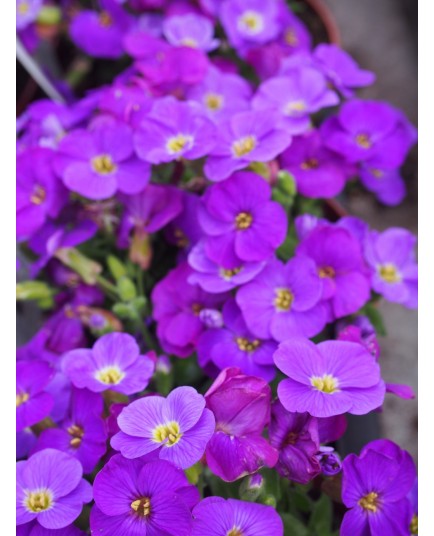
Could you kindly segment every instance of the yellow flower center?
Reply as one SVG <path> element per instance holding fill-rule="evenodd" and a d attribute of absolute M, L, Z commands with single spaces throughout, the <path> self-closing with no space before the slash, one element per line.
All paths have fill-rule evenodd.
<path fill-rule="evenodd" d="M 231 279 L 234 276 L 241 272 L 242 268 L 243 267 L 238 267 L 231 269 L 227 269 L 221 268 L 220 270 L 220 274 L 223 278 L 227 279 Z"/>
<path fill-rule="evenodd" d="M 116 164 L 112 160 L 111 155 L 100 155 L 93 158 L 91 162 L 93 170 L 98 174 L 105 175 L 114 172 L 117 168 Z"/>
<path fill-rule="evenodd" d="M 150 499 L 147 497 L 142 497 L 132 502 L 130 506 L 131 506 L 132 510 L 138 514 L 139 515 L 145 517 L 149 516 L 151 511 L 151 506 Z"/>
<path fill-rule="evenodd" d="M 284 35 L 284 39 L 287 44 L 291 46 L 296 46 L 298 43 L 298 39 L 296 34 L 295 31 L 290 28 L 286 30 Z"/>
<path fill-rule="evenodd" d="M 237 337 L 235 340 L 240 350 L 247 352 L 252 352 L 256 350 L 260 345 L 260 341 L 256 339 L 251 341 L 246 338 L 242 337 Z"/>
<path fill-rule="evenodd" d="M 39 185 L 36 185 L 33 190 L 30 200 L 33 204 L 38 205 L 39 205 L 45 201 L 46 197 L 46 192 L 44 188 Z"/>
<path fill-rule="evenodd" d="M 295 112 L 302 112 L 306 110 L 306 106 L 305 102 L 300 100 L 301 101 L 293 101 L 288 103 L 285 108 L 285 112 L 288 116 Z"/>
<path fill-rule="evenodd" d="M 200 303 L 193 303 L 191 307 L 192 310 L 195 315 L 198 316 L 201 311 L 203 307 Z"/>
<path fill-rule="evenodd" d="M 185 248 L 189 245 L 189 241 L 187 237 L 184 232 L 180 229 L 175 229 L 174 234 L 174 235 L 176 239 L 176 245 L 179 247 Z"/>
<path fill-rule="evenodd" d="M 79 426 L 74 424 L 70 426 L 67 430 L 67 432 L 73 437 L 70 441 L 70 446 L 74 448 L 78 448 L 81 444 L 83 435 L 84 435 L 84 431 L 82 427 Z"/>
<path fill-rule="evenodd" d="M 25 506 L 27 510 L 33 513 L 38 513 L 42 511 L 48 510 L 53 504 L 53 499 L 52 494 L 49 490 L 45 489 L 32 492 L 28 492 L 26 497 L 24 501 Z"/>
<path fill-rule="evenodd" d="M 222 108 L 223 102 L 223 97 L 220 95 L 212 93 L 210 93 L 205 96 L 205 103 L 208 109 L 212 110 L 213 111 L 219 110 Z"/>
<path fill-rule="evenodd" d="M 288 289 L 276 289 L 275 294 L 276 292 L 276 297 L 274 301 L 274 304 L 277 310 L 283 312 L 289 311 L 291 307 L 294 300 L 294 296 L 292 292 Z"/>
<path fill-rule="evenodd" d="M 238 158 L 248 154 L 254 150 L 257 144 L 256 138 L 253 136 L 247 136 L 234 142 L 232 146 L 232 151 L 234 156 Z"/>
<path fill-rule="evenodd" d="M 382 170 L 374 168 L 370 168 L 369 170 L 370 172 L 375 178 L 380 179 L 384 176 L 384 172 Z"/>
<path fill-rule="evenodd" d="M 356 142 L 360 147 L 364 149 L 368 149 L 371 148 L 372 144 L 370 139 L 368 135 L 366 134 L 358 134 L 356 137 Z"/>
<path fill-rule="evenodd" d="M 398 271 L 394 265 L 390 264 L 386 264 L 379 267 L 379 274 L 380 276 L 385 282 L 390 283 L 396 283 L 401 281 L 401 277 Z"/>
<path fill-rule="evenodd" d="M 263 17 L 258 13 L 252 10 L 248 10 L 243 13 L 239 19 L 239 26 L 246 30 L 250 33 L 254 34 L 258 33 L 263 29 L 264 25 Z"/>
<path fill-rule="evenodd" d="M 24 392 L 22 393 L 20 393 L 16 394 L 16 407 L 20 406 L 21 405 L 29 400 L 30 396 L 28 393 Z"/>
<path fill-rule="evenodd" d="M 100 13 L 99 20 L 100 25 L 106 28 L 112 26 L 113 22 L 113 20 L 111 16 L 108 12 L 104 11 Z"/>
<path fill-rule="evenodd" d="M 27 2 L 21 2 L 18 7 L 18 13 L 21 15 L 25 15 L 29 12 L 30 8 L 29 3 Z"/>
<path fill-rule="evenodd" d="M 165 424 L 159 425 L 153 430 L 153 440 L 158 443 L 164 443 L 167 439 L 166 446 L 172 446 L 176 444 L 181 438 L 183 434 L 181 433 L 179 423 L 175 421 L 170 422 Z"/>
<path fill-rule="evenodd" d="M 107 367 L 98 371 L 96 376 L 99 381 L 105 384 L 109 385 L 113 385 L 117 384 L 124 378 L 125 374 L 117 367 L 110 366 L 112 367 Z"/>
<path fill-rule="evenodd" d="M 244 230 L 248 229 L 251 225 L 253 221 L 253 218 L 251 214 L 247 212 L 241 212 L 236 216 L 235 221 L 236 228 L 239 230 Z"/>
<path fill-rule="evenodd" d="M 374 513 L 377 511 L 378 507 L 379 500 L 378 499 L 378 494 L 375 492 L 371 492 L 359 499 L 358 503 L 362 508 L 368 512 L 372 512 Z"/>
<path fill-rule="evenodd" d="M 285 438 L 283 444 L 286 445 L 292 445 L 296 444 L 298 438 L 298 434 L 294 432 L 289 432 Z"/>
<path fill-rule="evenodd" d="M 167 141 L 166 148 L 170 154 L 178 154 L 182 152 L 187 146 L 191 146 L 193 140 L 192 136 L 179 134 L 176 136 L 172 137 Z"/>
<path fill-rule="evenodd" d="M 234 527 L 228 531 L 226 535 L 227 536 L 243 536 L 243 533 L 241 529 L 237 527 Z"/>
<path fill-rule="evenodd" d="M 318 160 L 314 158 L 310 158 L 300 164 L 300 168 L 303 170 L 307 170 L 316 169 L 318 168 L 319 164 Z"/>
<path fill-rule="evenodd" d="M 197 48 L 197 42 L 196 40 L 192 38 L 187 37 L 183 39 L 180 41 L 181 45 L 193 48 Z"/>
<path fill-rule="evenodd" d="M 418 515 L 414 514 L 416 515 L 413 515 L 410 525 L 410 532 L 412 536 L 417 536 L 418 534 Z"/>
<path fill-rule="evenodd" d="M 318 390 L 327 394 L 332 394 L 340 391 L 338 387 L 339 384 L 338 379 L 329 374 L 325 374 L 321 377 L 312 377 L 310 380 L 312 386 Z"/>
<path fill-rule="evenodd" d="M 318 275 L 322 278 L 332 278 L 336 276 L 334 268 L 327 266 L 326 266 L 321 268 L 318 271 Z"/>

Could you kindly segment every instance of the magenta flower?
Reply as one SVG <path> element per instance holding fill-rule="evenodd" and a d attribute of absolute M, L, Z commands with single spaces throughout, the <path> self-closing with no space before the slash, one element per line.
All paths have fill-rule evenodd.
<path fill-rule="evenodd" d="M 60 424 L 59 428 L 50 428 L 43 430 L 38 439 L 34 452 L 48 448 L 52 448 L 66 452 L 80 461 L 82 465 L 84 473 L 91 473 L 100 459 L 106 453 L 106 443 L 107 435 L 102 417 L 103 409 L 103 401 L 101 396 L 86 389 L 73 389 L 72 393 L 69 413 Z"/>
<path fill-rule="evenodd" d="M 183 46 L 197 48 L 206 52 L 210 52 L 219 46 L 220 41 L 213 38 L 214 26 L 208 18 L 192 13 L 182 15 L 172 16 L 165 19 L 163 23 L 163 33 L 169 43 L 176 46 Z"/>
<path fill-rule="evenodd" d="M 316 272 L 315 266 L 311 259 L 299 256 L 290 260 L 286 265 L 276 259 L 270 261 L 265 269 L 251 282 L 239 289 L 236 300 L 241 309 L 248 328 L 257 336 L 264 339 L 273 338 L 279 342 L 295 336 L 311 337 L 319 333 L 324 327 L 326 323 L 326 310 L 320 302 L 322 291 L 322 283 Z"/>
<path fill-rule="evenodd" d="M 158 396 L 149 396 L 136 400 L 123 409 L 118 418 L 120 431 L 110 439 L 112 447 L 120 451 L 123 456 L 130 459 L 136 458 L 157 451 L 159 458 L 166 460 L 183 469 L 190 467 L 200 460 L 207 444 L 214 431 L 215 420 L 211 411 L 205 408 L 205 399 L 194 388 L 186 386 L 175 389 L 165 398 Z"/>
<path fill-rule="evenodd" d="M 371 280 L 372 288 L 391 302 L 396 302 L 411 308 L 417 308 L 418 290 L 418 273 L 414 250 L 416 238 L 411 232 L 400 228 L 390 228 L 381 233 L 372 230 L 365 242 L 365 258 L 371 269 Z"/>
<path fill-rule="evenodd" d="M 263 178 L 251 172 L 240 172 L 235 174 L 222 184 L 215 185 L 208 189 L 203 198 L 203 209 L 199 211 L 199 221 L 206 235 L 204 249 L 208 258 L 222 266 L 237 267 L 242 264 L 238 261 L 263 261 L 271 257 L 275 250 L 284 240 L 287 230 L 287 220 L 284 210 L 281 205 L 271 200 L 271 188 Z"/>
<path fill-rule="evenodd" d="M 356 343 L 340 341 L 326 341 L 317 345 L 306 339 L 295 338 L 281 343 L 274 355 L 275 365 L 289 377 L 280 382 L 278 388 L 278 396 L 284 407 L 291 412 L 307 412 L 316 417 L 330 417 L 348 412 L 357 415 L 366 414 L 382 405 L 385 393 L 385 385 L 380 376 L 380 369 L 375 359 L 363 346 Z"/>
<path fill-rule="evenodd" d="M 322 297 L 330 308 L 330 319 L 339 318 L 356 312 L 370 299 L 370 286 L 363 257 L 360 242 L 348 230 L 328 225 L 319 225 L 306 235 L 297 248 L 297 254 L 309 257 L 315 262 L 317 272 L 323 283 L 323 290 Z"/>
<path fill-rule="evenodd" d="M 73 131 L 62 139 L 58 149 L 59 153 L 54 162 L 55 167 L 67 188 L 87 198 L 97 200 L 106 199 L 112 196 L 118 191 L 128 194 L 135 194 L 141 191 L 149 181 L 150 175 L 150 165 L 140 161 L 134 155 L 131 129 L 126 124 L 114 122 L 109 124 L 102 124 L 91 131 L 80 129 Z"/>
<path fill-rule="evenodd" d="M 83 504 L 92 501 L 92 486 L 82 478 L 82 468 L 80 463 L 75 459 L 67 454 L 54 449 L 46 449 L 31 456 L 28 460 L 17 463 L 17 526 L 35 520 L 43 527 L 47 529 L 60 529 L 69 525 L 78 517 L 82 510 Z"/>
<path fill-rule="evenodd" d="M 200 499 L 197 489 L 190 485 L 183 472 L 168 462 L 162 460 L 146 463 L 141 460 L 127 460 L 118 454 L 112 457 L 95 478 L 94 487 L 95 505 L 91 511 L 90 524 L 92 533 L 108 536 L 116 534 L 156 536 L 160 535 L 175 536 L 190 536 L 192 519 L 191 510 Z"/>
<path fill-rule="evenodd" d="M 289 133 L 278 125 L 278 117 L 269 111 L 247 111 L 234 114 L 230 120 L 220 123 L 214 147 L 210 152 L 204 167 L 205 176 L 211 181 L 218 182 L 228 178 L 233 172 L 243 169 L 254 161 L 265 162 L 272 160 L 291 144 L 291 137 Z"/>
<path fill-rule="evenodd" d="M 37 423 L 48 416 L 54 405 L 54 399 L 46 390 L 49 383 L 52 379 L 54 375 L 54 370 L 46 363 L 42 361 L 38 362 L 29 362 L 21 361 L 16 363 L 16 428 L 18 432 Z"/>
<path fill-rule="evenodd" d="M 242 501 L 234 499 L 224 499 L 220 497 L 207 497 L 196 506 L 193 511 L 193 523 L 191 536 L 225 536 L 229 535 L 264 536 L 283 536 L 283 524 L 280 517 L 274 508 L 265 505 Z"/>
<path fill-rule="evenodd" d="M 24 525 L 20 525 L 16 527 L 16 536 L 86 536 L 85 533 L 78 528 L 74 525 L 69 525 L 61 529 L 47 529 L 41 526 L 37 521 L 33 521 Z"/>
<path fill-rule="evenodd" d="M 414 463 L 407 451 L 402 450 L 395 444 L 388 440 L 375 440 L 364 447 L 359 457 L 351 453 L 344 461 L 343 466 L 342 499 L 344 503 L 350 510 L 345 514 L 341 527 L 341 536 L 358 536 L 388 534 L 400 536 L 408 536 L 412 516 L 412 510 L 410 502 L 407 496 L 415 482 L 416 474 Z"/>
<path fill-rule="evenodd" d="M 76 387 L 85 388 L 97 393 L 107 390 L 111 390 L 128 395 L 140 392 L 146 388 L 154 370 L 154 362 L 148 355 L 140 355 L 140 350 L 135 340 L 131 335 L 124 333 L 108 333 L 97 340 L 92 349 L 77 349 L 66 353 L 62 358 L 62 369 Z"/>
<path fill-rule="evenodd" d="M 309 67 L 305 67 L 291 70 L 287 76 L 272 78 L 262 83 L 252 102 L 253 108 L 257 110 L 265 110 L 278 112 L 281 122 L 289 134 L 298 134 L 308 131 L 311 126 L 310 115 L 326 107 L 333 106 L 338 103 L 339 99 L 335 92 L 328 88 L 326 78 L 318 71 Z"/>
<path fill-rule="evenodd" d="M 292 174 L 295 179 L 298 193 L 306 197 L 315 198 L 328 198 L 336 196 L 344 189 L 347 177 L 347 166 L 345 161 L 332 152 L 325 148 L 319 132 L 313 130 L 303 136 L 299 136 L 295 137 L 290 147 L 281 154 L 280 158 L 281 166 Z"/>
<path fill-rule="evenodd" d="M 139 157 L 149 163 L 156 164 L 180 159 L 195 160 L 208 154 L 215 144 L 215 128 L 212 122 L 201 113 L 198 105 L 192 103 L 180 102 L 172 97 L 166 97 L 156 101 L 151 111 L 141 123 L 134 136 L 135 147 Z"/>
<path fill-rule="evenodd" d="M 257 377 L 242 375 L 239 368 L 227 368 L 221 372 L 205 395 L 207 406 L 214 414 L 216 421 L 216 429 L 206 448 L 206 461 L 211 471 L 225 481 L 234 481 L 248 474 L 252 474 L 264 466 L 273 467 L 277 460 L 277 452 L 261 435 L 270 418 L 271 389 L 265 381 Z"/>
<path fill-rule="evenodd" d="M 267 381 L 271 381 L 275 375 L 275 369 L 272 355 L 278 346 L 273 340 L 259 340 L 248 330 L 240 310 L 235 301 L 232 299 L 227 301 L 223 308 L 223 327 L 206 330 L 200 337 L 197 348 L 199 363 L 202 366 L 210 360 L 221 370 L 228 367 L 238 367 L 243 374 L 260 377 Z"/>

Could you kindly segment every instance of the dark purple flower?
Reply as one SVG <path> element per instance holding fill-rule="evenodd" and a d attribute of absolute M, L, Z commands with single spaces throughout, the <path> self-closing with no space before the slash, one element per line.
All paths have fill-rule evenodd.
<path fill-rule="evenodd" d="M 317 198 L 328 198 L 336 196 L 344 189 L 347 177 L 346 163 L 334 153 L 325 148 L 321 136 L 318 131 L 312 131 L 304 136 L 298 136 L 294 138 L 290 147 L 284 151 L 280 157 L 281 167 L 289 171 L 294 176 L 297 188 L 297 192 L 306 197 Z"/>
<path fill-rule="evenodd" d="M 232 299 L 227 301 L 223 308 L 223 327 L 210 329 L 205 332 L 200 336 L 197 348 L 199 363 L 202 366 L 210 360 L 221 370 L 228 367 L 238 367 L 243 374 L 261 377 L 267 381 L 271 381 L 275 375 L 275 370 L 272 356 L 277 347 L 276 342 L 269 340 L 261 340 L 257 338 L 248 330 L 240 310 L 235 301 Z"/>
<path fill-rule="evenodd" d="M 264 505 L 232 499 L 224 499 L 220 497 L 207 497 L 196 506 L 193 511 L 193 523 L 191 536 L 236 536 L 240 535 L 253 536 L 283 536 L 283 524 L 280 517 L 274 508 Z"/>
<path fill-rule="evenodd" d="M 359 172 L 360 181 L 367 190 L 375 194 L 376 198 L 382 203 L 389 206 L 395 206 L 402 202 L 406 194 L 406 185 L 398 169 L 382 169 L 376 168 L 371 165 L 361 165 Z"/>
<path fill-rule="evenodd" d="M 215 421 L 212 412 L 205 408 L 205 399 L 192 387 L 186 386 L 176 388 L 165 398 L 158 396 L 149 396 L 136 400 L 123 409 L 118 418 L 118 424 L 121 430 L 111 438 L 111 446 L 121 452 L 124 457 L 131 459 L 137 458 L 156 451 L 160 459 L 168 460 L 178 467 L 185 469 L 189 468 L 201 459 L 210 438 L 214 431 Z"/>
<path fill-rule="evenodd" d="M 69 413 L 65 419 L 60 423 L 59 428 L 50 428 L 43 430 L 39 438 L 34 452 L 49 448 L 53 448 L 66 452 L 80 461 L 83 467 L 84 473 L 91 473 L 100 459 L 106 453 L 106 443 L 107 435 L 102 417 L 103 409 L 103 401 L 101 396 L 86 389 L 73 389 L 72 394 Z"/>
<path fill-rule="evenodd" d="M 58 529 L 66 527 L 74 521 L 80 514 L 84 503 L 90 502 L 92 498 L 92 486 L 82 478 L 82 467 L 78 461 L 69 455 L 54 449 L 46 449 L 36 453 L 27 460 L 17 463 L 17 526 L 35 520 L 43 527 L 49 529 Z"/>
<path fill-rule="evenodd" d="M 416 475 L 414 463 L 408 453 L 402 450 L 395 444 L 388 440 L 376 440 L 365 446 L 359 457 L 353 454 L 348 455 L 343 463 L 342 499 L 344 503 L 350 510 L 345 514 L 341 527 L 341 536 L 364 536 L 368 534 L 391 534 L 399 536 L 408 536 L 412 513 L 411 504 L 407 497 L 413 485 Z"/>
<path fill-rule="evenodd" d="M 199 205 L 201 204 L 201 198 L 197 195 L 181 190 L 183 210 L 169 225 L 166 232 L 166 237 L 169 242 L 174 244 L 184 250 L 189 251 L 194 244 L 197 243 L 202 236 L 201 226 L 197 225 Z"/>
<path fill-rule="evenodd" d="M 326 310 L 320 302 L 322 291 L 322 283 L 316 272 L 314 263 L 306 257 L 294 257 L 286 265 L 276 259 L 270 261 L 265 269 L 251 282 L 239 289 L 236 298 L 237 302 L 241 309 L 248 328 L 257 336 L 264 339 L 273 338 L 278 341 L 282 341 L 294 336 L 312 337 L 320 332 L 326 324 Z"/>
<path fill-rule="evenodd" d="M 216 430 L 209 442 L 206 449 L 206 461 L 211 471 L 224 480 L 230 482 L 252 473 L 264 466 L 273 467 L 277 460 L 277 452 L 261 435 L 270 418 L 271 389 L 265 381 L 257 377 L 242 375 L 239 368 L 227 368 L 221 372 L 205 395 L 207 406 L 214 414 L 216 421 Z"/>
<path fill-rule="evenodd" d="M 28 457 L 29 453 L 36 443 L 37 437 L 30 428 L 24 428 L 24 429 L 16 433 L 16 459 L 19 460 Z"/>
<path fill-rule="evenodd" d="M 39 422 L 49 415 L 54 403 L 53 396 L 45 391 L 54 374 L 54 370 L 46 362 L 29 362 L 19 361 L 16 365 L 16 428 L 18 432 Z"/>
<path fill-rule="evenodd" d="M 254 110 L 237 113 L 228 120 L 219 124 L 214 147 L 210 152 L 204 167 L 204 172 L 207 178 L 217 183 L 229 177 L 233 172 L 243 169 L 253 162 L 267 162 L 273 159 L 291 144 L 291 136 L 287 131 L 278 125 L 278 115 L 267 111 L 258 111 Z"/>
<path fill-rule="evenodd" d="M 371 287 L 389 301 L 399 303 L 410 308 L 416 308 L 418 297 L 418 271 L 415 259 L 414 249 L 416 242 L 416 237 L 409 231 L 399 228 L 390 228 L 383 232 L 372 231 L 365 241 L 365 258 L 371 269 Z"/>
<path fill-rule="evenodd" d="M 382 405 L 385 393 L 385 385 L 380 376 L 380 369 L 374 357 L 360 344 L 343 341 L 326 341 L 317 345 L 306 339 L 294 339 L 281 343 L 274 355 L 275 365 L 289 377 L 279 383 L 278 396 L 284 407 L 291 412 L 307 412 L 316 417 L 330 417 L 348 412 L 357 415 L 366 414 Z"/>
<path fill-rule="evenodd" d="M 203 198 L 203 207 L 199 212 L 199 221 L 206 235 L 204 250 L 207 257 L 221 266 L 235 268 L 242 264 L 238 261 L 262 261 L 271 257 L 275 250 L 284 240 L 287 230 L 287 220 L 284 210 L 281 205 L 271 200 L 271 188 L 263 178 L 251 172 L 240 172 L 235 174 L 223 183 L 215 185 L 208 189 Z"/>
<path fill-rule="evenodd" d="M 141 460 L 128 460 L 119 455 L 114 455 L 96 477 L 94 484 L 95 505 L 91 511 L 90 524 L 92 533 L 103 536 L 116 535 L 179 536 L 190 536 L 192 519 L 191 510 L 200 499 L 197 489 L 190 485 L 183 472 L 168 462 L 162 460 L 145 463 Z"/>
<path fill-rule="evenodd" d="M 97 200 L 106 199 L 112 196 L 118 191 L 127 194 L 136 194 L 142 190 L 148 182 L 150 177 L 150 165 L 141 161 L 134 155 L 132 133 L 131 128 L 121 122 L 112 122 L 108 124 L 102 124 L 90 131 L 79 129 L 73 131 L 62 139 L 60 143 L 54 165 L 67 188 L 87 198 Z"/>
<path fill-rule="evenodd" d="M 213 38 L 214 30 L 214 26 L 208 18 L 192 13 L 168 17 L 164 20 L 162 29 L 164 35 L 169 43 L 176 46 L 183 46 L 195 48 L 209 52 L 213 50 L 219 46 L 220 41 Z"/>
<path fill-rule="evenodd" d="M 355 89 L 368 86 L 375 82 L 376 77 L 374 73 L 360 69 L 352 57 L 346 52 L 336 45 L 332 44 L 320 44 L 315 49 L 313 55 L 318 65 L 332 84 L 344 97 L 349 98 L 353 96 Z"/>
<path fill-rule="evenodd" d="M 329 225 L 319 225 L 306 235 L 297 248 L 297 254 L 309 257 L 315 262 L 317 272 L 323 282 L 323 290 L 322 297 L 329 304 L 331 318 L 339 318 L 356 312 L 367 302 L 370 296 L 370 287 L 359 241 L 347 230 Z"/>
<path fill-rule="evenodd" d="M 194 350 L 200 335 L 205 327 L 199 316 L 201 309 L 218 307 L 227 297 L 223 294 L 208 294 L 197 285 L 192 285 L 187 282 L 193 271 L 186 262 L 179 265 L 155 286 L 151 295 L 153 307 L 153 317 L 157 323 L 157 334 L 164 351 L 183 357 L 189 356 Z"/>
<path fill-rule="evenodd" d="M 322 73 L 309 67 L 291 70 L 287 76 L 272 78 L 262 83 L 252 102 L 253 109 L 277 112 L 286 131 L 290 134 L 302 134 L 311 128 L 310 115 L 326 107 L 333 106 L 338 103 L 339 99 L 335 92 L 328 88 L 326 79 Z"/>
<path fill-rule="evenodd" d="M 62 369 L 76 387 L 85 388 L 97 393 L 110 389 L 114 391 L 129 395 L 139 392 L 146 388 L 154 370 L 154 362 L 146 355 L 140 355 L 140 350 L 134 338 L 126 333 L 108 333 L 97 340 L 92 349 L 78 349 L 65 353 L 62 358 Z"/>
<path fill-rule="evenodd" d="M 341 471 L 342 467 L 342 463 L 339 455 L 335 452 L 333 447 L 321 446 L 318 453 L 316 457 L 320 465 L 322 474 L 326 476 L 333 476 L 337 474 Z"/>

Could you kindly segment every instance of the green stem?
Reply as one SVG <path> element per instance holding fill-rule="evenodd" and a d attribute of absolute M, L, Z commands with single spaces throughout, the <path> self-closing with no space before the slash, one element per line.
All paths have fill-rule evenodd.
<path fill-rule="evenodd" d="M 158 349 L 156 344 L 148 329 L 143 320 L 143 319 L 139 318 L 137 324 L 137 325 L 142 336 L 148 348 L 157 352 L 158 352 Z"/>
<path fill-rule="evenodd" d="M 116 286 L 111 283 L 106 279 L 99 275 L 96 278 L 97 283 L 113 300 L 117 301 L 118 299 L 118 292 Z"/>

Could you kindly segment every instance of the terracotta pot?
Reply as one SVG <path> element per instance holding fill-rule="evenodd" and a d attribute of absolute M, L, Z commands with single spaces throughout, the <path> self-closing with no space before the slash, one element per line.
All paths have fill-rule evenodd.
<path fill-rule="evenodd" d="M 303 3 L 307 5 L 308 9 L 312 11 L 320 21 L 322 25 L 328 41 L 328 42 L 341 46 L 341 40 L 339 28 L 335 19 L 333 13 L 323 1 L 324 0 L 303 0 Z"/>

